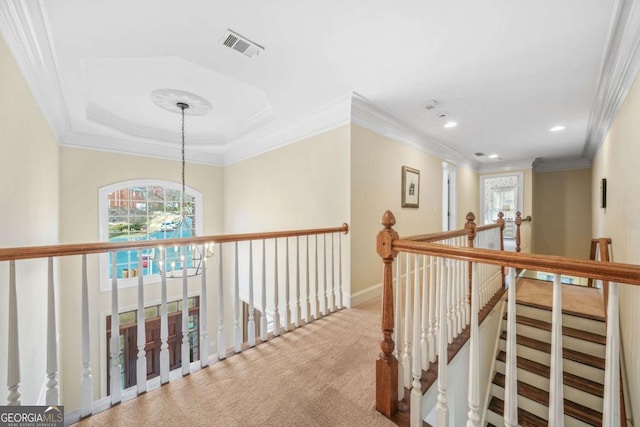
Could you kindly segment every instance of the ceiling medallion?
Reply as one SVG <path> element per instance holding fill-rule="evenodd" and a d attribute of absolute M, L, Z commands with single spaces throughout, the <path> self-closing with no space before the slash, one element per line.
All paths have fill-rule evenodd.
<path fill-rule="evenodd" d="M 188 92 L 175 89 L 159 89 L 152 92 L 150 96 L 154 103 L 161 108 L 174 113 L 196 116 L 206 115 L 211 111 L 212 107 L 210 103 L 205 99 L 195 94 Z M 184 110 L 177 104 L 187 104 L 189 108 Z"/>

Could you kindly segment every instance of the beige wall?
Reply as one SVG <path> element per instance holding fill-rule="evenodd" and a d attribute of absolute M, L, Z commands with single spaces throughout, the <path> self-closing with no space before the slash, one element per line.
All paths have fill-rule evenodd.
<path fill-rule="evenodd" d="M 578 169 L 574 170 L 535 173 L 535 188 L 533 196 L 536 201 L 533 211 L 533 217 L 537 226 L 533 229 L 536 253 L 587 259 L 589 255 L 591 232 L 591 169 Z"/>
<path fill-rule="evenodd" d="M 238 233 L 337 226 L 349 221 L 349 169 L 350 155 L 349 148 L 350 128 L 346 125 L 223 168 L 224 169 L 224 211 L 225 233 Z"/>
<path fill-rule="evenodd" d="M 456 194 L 457 198 L 456 205 L 457 209 L 456 228 L 463 228 L 466 222 L 466 214 L 471 211 L 478 217 L 480 213 L 479 175 L 474 171 L 465 167 L 458 167 L 456 174 Z"/>
<path fill-rule="evenodd" d="M 612 237 L 614 262 L 640 264 L 640 170 L 639 165 L 640 151 L 640 79 L 637 78 L 616 118 L 604 144 L 598 151 L 593 163 L 592 184 L 592 219 L 593 237 Z M 620 300 L 622 344 L 627 376 L 630 388 L 629 398 L 633 408 L 633 418 L 636 426 L 640 420 L 640 286 L 620 285 Z M 600 181 L 603 177 L 607 179 L 607 209 L 600 209 Z"/>
<path fill-rule="evenodd" d="M 0 37 L 0 115 L 0 180 L 3 184 L 0 188 L 0 209 L 3 225 L 0 232 L 0 247 L 9 247 L 48 244 L 55 244 L 58 239 L 58 145 L 29 88 L 3 39 Z M 23 404 L 36 404 L 46 376 L 44 345 L 46 341 L 46 291 L 47 277 L 46 261 L 17 261 L 16 266 L 21 365 L 20 393 Z M 7 365 L 7 335 L 8 263 L 2 262 L 0 266 L 0 364 L 0 382 L 3 386 L 2 401 L 6 403 Z M 21 339 L 29 335 L 31 340 Z"/>
<path fill-rule="evenodd" d="M 382 264 L 376 252 L 376 235 L 381 229 L 380 219 L 386 210 L 390 210 L 396 217 L 396 229 L 401 236 L 440 231 L 442 222 L 442 160 L 357 125 L 351 125 L 351 238 L 352 298 L 381 282 Z M 420 170 L 420 181 L 419 208 L 401 208 L 401 169 L 403 165 Z"/>
<path fill-rule="evenodd" d="M 180 162 L 73 148 L 60 148 L 60 242 L 65 243 L 94 242 L 99 239 L 98 193 L 100 187 L 120 182 L 137 179 L 159 179 L 180 183 Z M 69 408 L 75 408 L 79 402 L 78 391 L 80 359 L 80 309 L 81 287 L 80 278 L 81 266 L 79 257 L 72 257 L 61 261 L 61 283 L 65 283 L 61 290 L 61 326 L 60 347 L 64 349 L 61 360 L 65 394 L 64 401 Z M 189 163 L 186 167 L 185 181 L 188 185 L 203 194 L 203 234 L 221 234 L 223 230 L 223 168 Z M 100 379 L 106 371 L 106 365 L 101 363 L 105 357 L 104 339 L 104 317 L 111 309 L 111 292 L 99 292 L 99 279 L 98 256 L 90 256 L 88 260 L 90 288 L 89 292 L 92 342 L 91 353 L 95 388 L 94 397 L 107 386 Z M 135 308 L 137 303 L 137 289 L 133 287 L 119 291 L 119 306 L 122 311 Z M 145 300 L 150 304 L 160 301 L 160 288 L 158 283 L 145 286 Z M 168 288 L 168 300 L 181 298 L 181 281 L 170 281 Z M 212 325 L 216 315 L 212 293 L 210 293 L 209 321 Z M 190 294 L 198 294 L 198 284 L 196 280 L 188 286 Z"/>

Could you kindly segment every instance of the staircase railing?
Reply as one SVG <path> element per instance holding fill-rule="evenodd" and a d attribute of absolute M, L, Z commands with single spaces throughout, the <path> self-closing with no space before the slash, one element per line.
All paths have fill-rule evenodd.
<path fill-rule="evenodd" d="M 606 281 L 610 282 L 608 305 L 607 339 L 603 425 L 612 426 L 620 425 L 620 390 L 618 284 L 640 285 L 640 266 L 552 256 L 500 251 L 493 249 L 465 247 L 412 239 L 401 239 L 394 230 L 395 218 L 388 210 L 382 217 L 383 230 L 378 233 L 377 250 L 383 261 L 382 330 L 381 352 L 376 363 L 376 409 L 391 418 L 398 410 L 398 400 L 403 397 L 398 392 L 398 364 L 393 337 L 395 332 L 393 294 L 393 261 L 400 256 L 413 258 L 417 266 L 421 257 L 424 265 L 436 267 L 422 271 L 423 281 L 426 274 L 435 276 L 435 319 L 438 356 L 446 354 L 448 338 L 453 334 L 455 323 L 451 322 L 450 297 L 461 281 L 467 283 L 467 277 L 456 274 L 456 262 L 470 262 L 472 266 L 472 282 L 470 308 L 470 355 L 467 426 L 478 426 L 480 421 L 480 409 L 478 375 L 479 358 L 478 343 L 478 313 L 481 301 L 480 268 L 484 265 L 508 268 L 509 303 L 507 327 L 507 355 L 505 409 L 505 426 L 518 425 L 515 326 L 515 268 L 554 273 L 552 322 L 550 407 L 548 418 L 553 425 L 561 425 L 563 413 L 562 378 L 561 274 L 570 275 Z M 411 425 L 421 426 L 423 416 L 420 395 L 421 366 L 417 361 L 423 361 L 423 347 L 417 339 L 420 335 L 415 331 L 420 325 L 418 313 L 423 311 L 419 305 L 427 288 L 420 286 L 420 271 L 414 271 L 413 288 L 413 346 L 409 348 L 412 356 L 411 409 Z M 449 426 L 449 415 L 447 388 L 447 363 L 438 363 L 438 394 L 435 412 L 435 426 Z"/>
<path fill-rule="evenodd" d="M 397 369 L 396 399 L 383 399 L 389 403 L 404 399 L 405 389 L 412 390 L 411 407 L 420 408 L 422 395 L 420 386 L 421 372 L 427 370 L 439 354 L 446 354 L 448 346 L 468 327 L 471 313 L 470 299 L 472 273 L 470 264 L 460 260 L 452 260 L 446 266 L 437 263 L 437 257 L 425 257 L 407 253 L 398 257 L 395 273 L 395 322 L 398 326 L 393 337 L 397 345 L 392 349 L 397 363 L 392 369 Z M 408 237 L 409 241 L 435 243 L 456 247 L 475 247 L 499 250 L 503 248 L 504 221 L 501 216 L 496 223 L 477 227 L 474 213 L 468 213 L 465 229 Z M 485 264 L 476 270 L 478 297 L 475 302 L 481 309 L 503 288 L 504 274 L 500 266 Z M 435 302 L 440 300 L 446 313 L 442 319 L 436 314 L 440 308 Z M 450 276 L 453 286 L 444 288 L 441 284 L 446 280 L 445 274 Z M 388 407 L 380 411 L 389 416 L 393 411 L 393 407 Z M 441 328 L 439 324 L 446 324 L 446 328 Z M 447 290 L 442 295 L 437 292 Z M 420 413 L 412 409 L 412 414 Z M 377 247 L 380 254 L 381 245 Z M 421 352 L 416 353 L 418 346 Z"/>
<path fill-rule="evenodd" d="M 42 288 L 48 302 L 46 354 L 46 405 L 66 405 L 65 423 L 73 422 L 166 383 L 172 378 L 182 376 L 209 365 L 211 360 L 221 359 L 343 308 L 348 284 L 342 267 L 349 254 L 343 253 L 341 234 L 348 234 L 348 224 L 339 227 L 262 233 L 209 236 L 149 241 L 75 244 L 0 249 L 0 262 L 8 263 L 8 336 L 7 351 L 8 405 L 21 405 L 20 383 L 25 367 L 21 363 L 20 346 L 28 342 L 29 336 L 19 335 L 18 322 L 20 311 L 30 308 L 18 302 L 21 287 L 21 263 L 46 262 L 48 277 Z M 132 345 L 136 352 L 134 383 L 127 390 L 122 382 L 119 323 L 123 297 L 136 306 L 134 320 L 137 324 L 137 337 L 146 337 L 148 303 L 159 304 L 156 314 L 160 321 L 159 348 L 150 353 L 149 343 L 134 338 Z M 111 338 L 107 366 L 110 395 L 106 395 L 106 384 L 93 374 L 95 369 L 102 373 L 107 369 L 91 350 L 103 334 L 97 327 L 99 314 L 90 310 L 98 304 L 89 297 L 110 299 Z M 77 382 L 59 382 L 58 338 L 81 337 L 80 361 L 82 366 Z M 56 302 L 56 285 L 77 287 L 80 304 L 77 317 L 77 330 L 58 329 L 56 323 L 60 301 Z M 129 251 L 137 272 L 137 294 L 122 289 L 123 272 L 117 268 L 118 251 Z M 102 294 L 97 291 L 100 273 L 97 268 L 101 254 L 110 254 L 112 259 L 111 290 Z M 171 366 L 181 363 L 181 369 L 170 370 L 168 318 L 168 305 L 175 305 L 182 319 L 175 333 L 176 348 L 171 354 Z M 75 283 L 58 283 L 57 266 L 70 259 L 80 267 Z M 150 249 L 160 257 L 158 280 L 154 283 L 141 273 L 150 267 Z M 212 257 L 202 259 L 198 276 L 190 277 L 190 266 L 184 260 L 196 251 Z M 169 250 L 180 255 L 172 275 L 165 257 Z M 199 308 L 195 319 L 190 311 L 190 301 L 194 295 L 198 296 Z M 66 391 L 65 396 L 79 395 L 79 402 L 60 402 L 60 391 Z M 159 365 L 159 376 L 149 380 L 147 367 Z M 76 301 L 65 301 L 66 311 L 76 311 Z M 93 398 L 96 389 L 104 390 L 98 399 Z M 168 293 L 178 297 L 174 302 L 169 300 Z M 73 369 L 74 364 L 66 363 L 66 369 Z M 22 295 L 22 301 L 35 295 Z"/>

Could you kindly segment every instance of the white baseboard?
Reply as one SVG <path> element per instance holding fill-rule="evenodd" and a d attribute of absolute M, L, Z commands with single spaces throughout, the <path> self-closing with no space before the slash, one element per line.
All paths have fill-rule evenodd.
<path fill-rule="evenodd" d="M 350 296 L 345 294 L 345 304 L 348 308 L 352 308 L 369 301 L 373 299 L 382 295 L 382 283 L 379 283 L 357 292 Z"/>

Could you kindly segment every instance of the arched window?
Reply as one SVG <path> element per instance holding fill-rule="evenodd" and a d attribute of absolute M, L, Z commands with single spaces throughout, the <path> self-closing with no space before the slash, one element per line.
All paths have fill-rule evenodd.
<path fill-rule="evenodd" d="M 115 242 L 138 240 L 158 240 L 181 237 L 191 237 L 194 233 L 202 236 L 202 222 L 200 217 L 202 209 L 202 194 L 187 186 L 181 205 L 181 185 L 173 182 L 157 180 L 136 180 L 114 184 L 100 188 L 99 193 L 100 227 L 100 240 Z M 140 252 L 136 250 L 118 252 L 115 260 L 117 267 L 117 277 L 121 286 L 132 286 L 136 284 L 138 275 L 144 275 L 146 284 L 158 280 L 161 266 L 158 250 L 150 250 Z M 113 263 L 112 254 L 104 254 L 101 260 L 101 290 L 109 290 Z M 172 263 L 163 267 L 169 270 L 182 268 L 174 262 L 183 254 L 173 253 L 176 249 L 168 248 L 166 263 Z M 190 260 L 188 253 L 186 259 Z"/>

